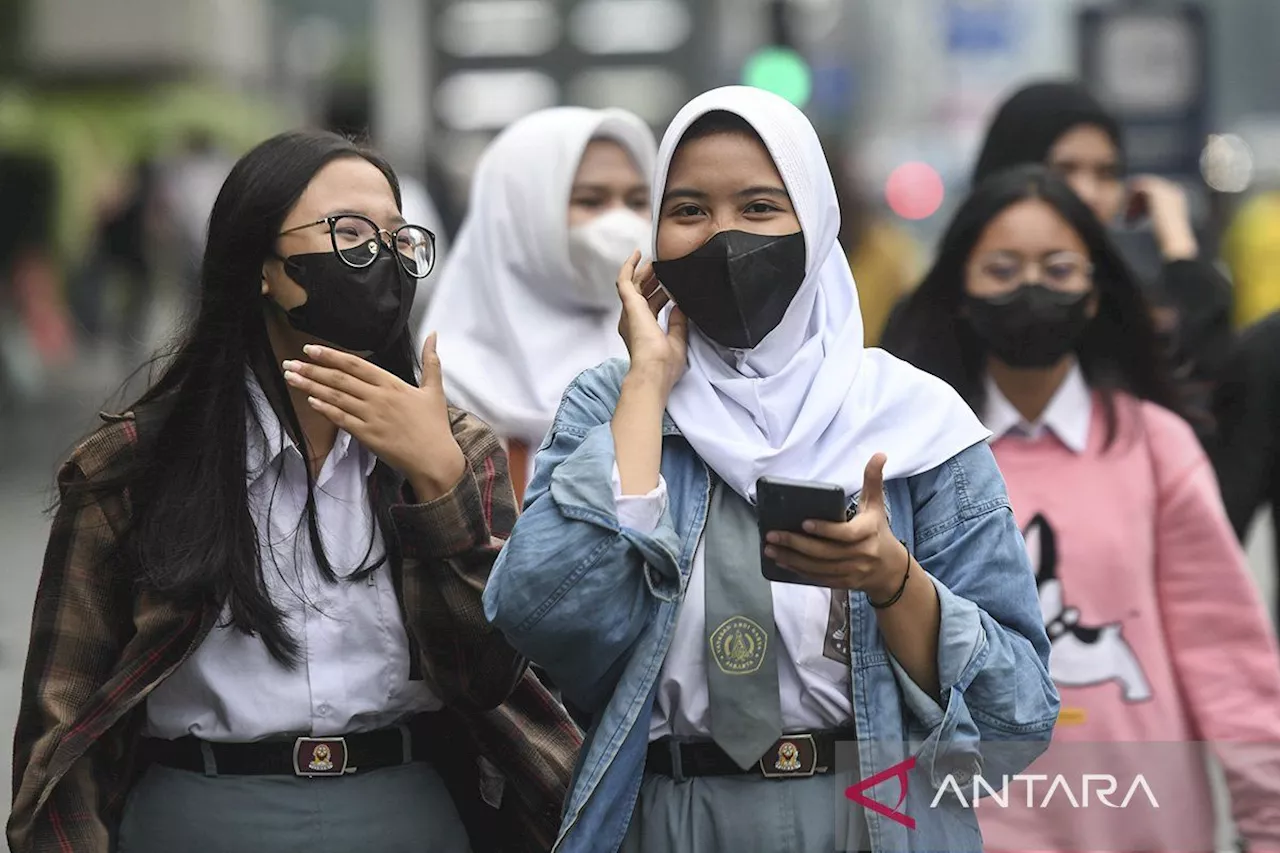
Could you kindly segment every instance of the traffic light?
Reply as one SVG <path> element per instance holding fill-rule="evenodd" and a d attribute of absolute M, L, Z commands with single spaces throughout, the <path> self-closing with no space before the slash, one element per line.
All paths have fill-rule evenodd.
<path fill-rule="evenodd" d="M 769 43 L 750 55 L 743 66 L 742 84 L 773 92 L 803 109 L 811 97 L 813 84 L 811 67 L 793 42 L 790 24 L 790 0 L 769 0 L 767 7 L 769 18 Z"/>

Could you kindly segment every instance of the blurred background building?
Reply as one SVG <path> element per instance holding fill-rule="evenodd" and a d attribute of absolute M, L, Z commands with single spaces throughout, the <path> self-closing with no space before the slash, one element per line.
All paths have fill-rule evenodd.
<path fill-rule="evenodd" d="M 981 133 L 996 101 L 1034 77 L 1080 75 L 1124 118 L 1134 167 L 1175 177 L 1190 189 L 1200 230 L 1236 273 L 1238 321 L 1245 324 L 1280 305 L 1280 49 L 1280 3 L 1270 0 L 454 0 L 0 0 L 0 542 L 7 557 L 0 648 L 0 729 L 11 725 L 33 589 L 48 522 L 41 517 L 55 464 L 128 372 L 164 340 L 190 303 L 205 218 L 231 161 L 255 142 L 288 127 L 311 124 L 362 131 L 433 198 L 447 239 L 465 212 L 468 179 L 479 153 L 497 131 L 526 112 L 557 104 L 627 107 L 661 128 L 688 97 L 713 86 L 742 81 L 772 89 L 803 106 L 827 140 L 853 220 L 844 238 L 862 287 L 892 294 L 912 285 L 951 209 L 964 194 Z"/>

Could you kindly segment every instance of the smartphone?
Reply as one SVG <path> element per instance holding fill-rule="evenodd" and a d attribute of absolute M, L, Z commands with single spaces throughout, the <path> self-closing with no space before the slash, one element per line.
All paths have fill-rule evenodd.
<path fill-rule="evenodd" d="M 772 581 L 796 584 L 820 586 L 822 585 L 779 566 L 764 553 L 767 532 L 775 531 L 803 533 L 803 523 L 808 520 L 843 522 L 849 518 L 847 498 L 841 486 L 827 483 L 771 477 L 757 479 L 756 488 L 761 567 L 763 576 Z"/>

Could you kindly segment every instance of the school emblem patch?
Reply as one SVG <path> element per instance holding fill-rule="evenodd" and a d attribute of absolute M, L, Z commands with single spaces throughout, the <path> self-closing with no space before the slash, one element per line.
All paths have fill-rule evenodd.
<path fill-rule="evenodd" d="M 710 637 L 711 654 L 719 670 L 730 675 L 745 675 L 755 673 L 763 663 L 768 641 L 767 633 L 755 622 L 743 616 L 733 616 L 720 625 Z"/>

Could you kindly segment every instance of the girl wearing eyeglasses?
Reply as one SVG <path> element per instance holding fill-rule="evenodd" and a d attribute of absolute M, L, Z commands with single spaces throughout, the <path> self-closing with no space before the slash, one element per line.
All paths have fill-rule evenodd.
<path fill-rule="evenodd" d="M 16 790 L 7 836 L 14 851 L 348 851 L 372 844 L 379 851 L 537 850 L 549 845 L 578 740 L 574 726 L 481 613 L 480 590 L 516 515 L 505 455 L 489 428 L 445 402 L 433 336 L 424 347 L 421 374 L 406 326 L 418 282 L 433 270 L 433 235 L 402 218 L 397 179 L 385 161 L 331 133 L 298 131 L 265 141 L 236 164 L 213 207 L 203 265 L 200 309 L 158 381 L 122 415 L 111 417 L 79 446 L 59 474 L 60 498 L 38 591 L 15 747 Z"/>
<path fill-rule="evenodd" d="M 1180 408 L 1141 289 L 1097 218 L 1065 181 L 1038 164 L 989 176 L 964 203 L 943 238 L 938 259 L 884 342 L 886 349 L 949 382 L 983 417 L 1036 573 L 1041 610 L 1051 644 L 1050 671 L 1063 701 L 1052 747 L 1027 773 L 1043 775 L 1038 795 L 1022 784 L 978 809 L 987 850 L 1214 850 L 1214 812 L 1202 752 L 1206 740 L 1226 769 L 1237 826 L 1254 850 L 1280 850 L 1280 663 L 1276 643 L 1219 497 L 1213 472 Z M 1116 790 L 1104 793 L 1117 808 L 1081 803 L 1086 776 L 1113 778 Z M 1046 796 L 1060 773 L 1074 793 Z M 1140 775 L 1148 787 L 1129 797 Z"/>

